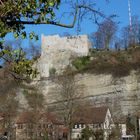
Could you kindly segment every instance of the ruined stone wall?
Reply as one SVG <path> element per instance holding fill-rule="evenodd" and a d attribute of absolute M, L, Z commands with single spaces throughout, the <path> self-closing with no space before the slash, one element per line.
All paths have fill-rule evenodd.
<path fill-rule="evenodd" d="M 89 40 L 87 35 L 72 36 L 64 37 L 60 37 L 59 35 L 47 36 L 42 35 L 42 44 L 41 48 L 42 46 L 41 56 L 45 56 L 50 54 L 48 53 L 54 52 L 52 51 L 58 50 L 62 51 L 69 50 L 74 52 L 78 54 L 77 55 L 81 56 L 85 56 L 88 55 L 90 45 L 89 47 Z"/>
<path fill-rule="evenodd" d="M 70 63 L 70 59 L 73 55 L 76 56 L 84 56 L 88 55 L 90 46 L 89 44 L 89 40 L 87 35 L 74 36 L 64 37 L 60 37 L 59 35 L 47 36 L 42 35 L 41 55 L 41 56 L 37 65 L 38 65 L 38 69 L 41 77 L 47 77 L 50 75 L 49 71 L 51 70 L 49 69 L 55 68 L 58 74 L 65 69 L 65 67 L 69 65 Z"/>

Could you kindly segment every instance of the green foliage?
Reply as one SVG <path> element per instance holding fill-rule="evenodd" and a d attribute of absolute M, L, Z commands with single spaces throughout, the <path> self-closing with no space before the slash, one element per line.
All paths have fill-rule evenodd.
<path fill-rule="evenodd" d="M 0 52 L 0 56 L 8 63 L 9 70 L 10 72 L 15 78 L 23 80 L 31 79 L 36 77 L 38 73 L 36 68 L 33 68 L 34 60 L 30 60 L 26 58 L 26 54 L 22 49 L 22 48 L 14 50 L 11 49 L 13 48 L 8 47 L 4 49 Z"/>
<path fill-rule="evenodd" d="M 110 134 L 109 135 L 109 140 L 119 140 L 121 137 L 121 129 L 118 124 L 116 125 L 115 125 L 114 129 L 113 127 Z"/>
<path fill-rule="evenodd" d="M 93 133 L 93 139 L 96 140 L 104 140 L 104 133 L 103 129 L 96 129 L 98 130 L 94 130 Z"/>
<path fill-rule="evenodd" d="M 12 32 L 13 32 L 16 34 L 13 36 L 17 37 L 20 35 L 24 38 L 27 36 L 24 30 L 23 33 L 22 31 L 26 27 L 23 25 L 28 24 L 39 24 L 43 22 L 52 21 L 53 18 L 54 20 L 55 14 L 54 9 L 58 8 L 59 4 L 60 4 L 60 0 L 21 0 L 14 1 L 8 0 L 0 2 L 0 38 L 4 37 L 7 33 Z M 32 36 L 31 37 L 32 39 Z"/>
<path fill-rule="evenodd" d="M 90 61 L 90 57 L 88 56 L 84 56 L 82 57 L 76 58 L 72 63 L 77 70 L 83 70 L 89 62 Z"/>
<path fill-rule="evenodd" d="M 73 65 L 77 70 L 77 72 L 84 72 L 98 74 L 112 74 L 113 77 L 121 77 L 129 75 L 132 70 L 134 70 L 138 72 L 140 72 L 140 47 L 136 48 L 130 49 L 127 50 L 117 51 L 105 51 L 91 50 L 90 58 L 89 56 L 88 59 L 85 60 L 84 58 L 77 58 L 73 61 Z"/>
<path fill-rule="evenodd" d="M 54 10 L 58 9 L 60 2 L 60 0 L 11 0 L 7 0 L 3 1 L 4 0 L 0 1 L 0 60 L 1 58 L 3 59 L 10 64 L 10 70 L 14 76 L 15 77 L 17 78 L 22 77 L 22 79 L 27 78 L 32 78 L 36 77 L 37 73 L 37 70 L 32 68 L 33 62 L 35 61 L 31 60 L 28 60 L 25 56 L 25 55 L 22 50 L 17 50 L 17 52 L 11 51 L 13 52 L 9 52 L 12 50 L 7 50 L 3 44 L 3 40 L 2 40 L 6 35 L 6 34 L 11 32 L 13 33 L 15 38 L 18 38 L 19 36 L 23 39 L 29 37 L 30 39 L 34 39 L 38 40 L 38 36 L 33 32 L 30 32 L 28 35 L 25 30 L 25 25 L 28 24 L 39 24 L 46 23 L 44 24 L 52 23 L 54 19 L 55 15 L 55 14 Z"/>
<path fill-rule="evenodd" d="M 83 129 L 81 133 L 82 133 L 82 137 L 81 140 L 89 140 L 89 139 L 92 135 L 93 133 L 91 129 L 87 126 L 85 126 L 87 127 Z"/>
<path fill-rule="evenodd" d="M 36 77 L 38 73 L 36 68 L 35 70 L 32 66 L 34 61 L 32 60 L 24 59 L 23 61 L 19 61 L 17 64 L 17 62 L 13 62 L 11 71 L 17 74 L 21 77 L 25 78 L 26 79 L 32 79 Z"/>
<path fill-rule="evenodd" d="M 44 135 L 43 140 L 49 140 L 47 131 Z"/>
<path fill-rule="evenodd" d="M 54 68 L 50 68 L 49 71 L 50 76 L 51 76 L 55 75 L 56 71 L 56 69 Z"/>

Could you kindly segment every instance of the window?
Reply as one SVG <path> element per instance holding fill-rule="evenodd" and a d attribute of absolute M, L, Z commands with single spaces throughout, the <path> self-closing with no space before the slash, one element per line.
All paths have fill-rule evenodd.
<path fill-rule="evenodd" d="M 46 128 L 46 124 L 43 124 L 43 128 Z"/>
<path fill-rule="evenodd" d="M 74 128 L 77 129 L 77 124 L 76 125 L 75 123 Z"/>
<path fill-rule="evenodd" d="M 28 124 L 28 128 L 31 129 L 33 129 L 33 124 L 29 123 L 31 124 Z"/>
<path fill-rule="evenodd" d="M 74 126 L 74 130 L 75 129 L 82 127 L 78 124 L 75 124 Z"/>
<path fill-rule="evenodd" d="M 52 124 L 48 124 L 48 128 L 53 128 Z"/>
<path fill-rule="evenodd" d="M 41 124 L 40 125 L 39 123 L 38 128 L 41 129 Z"/>
<path fill-rule="evenodd" d="M 81 124 L 81 128 L 84 128 L 84 124 Z"/>
<path fill-rule="evenodd" d="M 102 125 L 103 124 L 98 124 L 101 129 Z"/>
<path fill-rule="evenodd" d="M 82 124 L 79 124 L 79 128 L 82 128 L 81 125 Z"/>
<path fill-rule="evenodd" d="M 79 128 L 79 124 L 77 124 L 77 128 Z"/>
<path fill-rule="evenodd" d="M 18 124 L 18 129 L 23 129 L 23 124 Z"/>

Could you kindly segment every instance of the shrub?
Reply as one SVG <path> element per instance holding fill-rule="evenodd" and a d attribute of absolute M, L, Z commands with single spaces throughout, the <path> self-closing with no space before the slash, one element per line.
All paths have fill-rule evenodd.
<path fill-rule="evenodd" d="M 85 127 L 82 131 L 82 136 L 81 140 L 87 140 L 91 137 L 93 132 L 92 131 L 87 125 L 86 128 Z"/>
<path fill-rule="evenodd" d="M 73 62 L 73 66 L 77 69 L 78 72 L 83 72 L 99 74 L 112 74 L 113 77 L 121 77 L 129 75 L 132 70 L 134 70 L 138 72 L 140 72 L 140 48 L 135 48 L 133 49 L 128 49 L 127 51 L 123 50 L 119 51 L 96 51 L 96 53 L 92 53 L 91 55 L 93 59 L 91 60 L 90 61 L 90 56 L 76 58 Z"/>
<path fill-rule="evenodd" d="M 90 61 L 90 57 L 89 56 L 85 56 L 83 57 L 79 57 L 75 59 L 72 63 L 74 67 L 78 70 L 83 70 Z"/>
<path fill-rule="evenodd" d="M 49 71 L 50 76 L 51 76 L 55 75 L 56 71 L 56 69 L 54 68 L 50 68 Z"/>

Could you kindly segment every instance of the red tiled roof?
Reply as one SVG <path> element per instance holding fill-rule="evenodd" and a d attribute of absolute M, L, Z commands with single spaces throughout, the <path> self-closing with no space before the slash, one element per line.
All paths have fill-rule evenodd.
<path fill-rule="evenodd" d="M 58 117 L 54 114 L 53 113 L 43 112 L 45 113 L 41 113 L 40 119 L 43 119 L 45 122 L 45 120 L 49 122 L 53 122 L 51 123 L 56 124 L 62 125 L 63 124 L 62 121 L 60 121 Z"/>
<path fill-rule="evenodd" d="M 22 112 L 17 118 L 16 123 L 19 124 L 33 122 L 35 120 L 34 113 L 32 112 Z"/>
<path fill-rule="evenodd" d="M 4 113 L 0 113 L 0 117 L 4 117 Z"/>
<path fill-rule="evenodd" d="M 43 120 L 42 121 L 50 123 L 50 122 L 54 124 L 57 124 L 62 125 L 62 122 L 58 119 L 56 115 L 51 113 L 45 113 L 47 112 L 41 113 L 27 112 L 22 112 L 18 117 L 16 121 L 17 124 L 26 123 L 32 122 L 33 123 L 37 121 Z"/>
<path fill-rule="evenodd" d="M 76 112 L 76 114 L 74 118 L 74 122 L 77 123 L 94 123 L 92 124 L 103 123 L 105 120 L 106 115 L 108 108 L 109 107 L 95 107 L 93 108 L 88 108 L 85 110 Z"/>
<path fill-rule="evenodd" d="M 61 127 L 60 129 L 59 127 L 59 131 L 64 133 L 68 133 L 69 132 L 69 128 L 65 127 Z"/>

